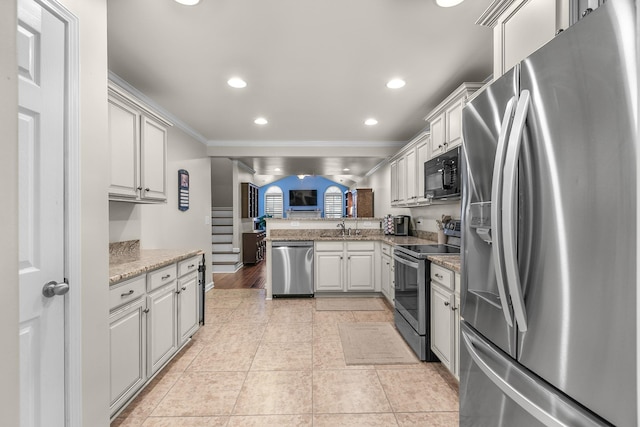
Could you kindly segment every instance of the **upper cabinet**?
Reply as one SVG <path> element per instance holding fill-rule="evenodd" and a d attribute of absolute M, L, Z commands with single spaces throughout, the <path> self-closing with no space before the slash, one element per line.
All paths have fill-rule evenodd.
<path fill-rule="evenodd" d="M 422 132 L 405 146 L 401 152 L 397 154 L 391 162 L 391 202 L 392 206 L 414 206 L 422 202 L 427 202 L 424 198 L 424 163 L 430 144 L 429 132 Z"/>
<path fill-rule="evenodd" d="M 435 157 L 449 150 L 462 144 L 462 110 L 468 99 L 473 93 L 483 86 L 483 83 L 474 83 L 466 82 L 461 85 L 434 109 L 425 119 L 430 124 L 431 134 L 431 141 L 430 148 L 428 152 L 427 159 Z"/>
<path fill-rule="evenodd" d="M 165 202 L 167 197 L 166 161 L 167 157 L 167 129 L 171 124 L 112 82 L 109 82 L 108 93 L 108 116 L 110 177 L 109 200 L 125 201 L 140 203 L 150 203 Z"/>
<path fill-rule="evenodd" d="M 495 0 L 475 23 L 493 28 L 494 36 L 494 59 L 493 76 L 495 80 L 518 63 L 552 39 L 560 29 L 566 29 L 570 22 L 576 21 L 581 3 L 590 3 L 586 0 Z M 598 3 L 598 0 L 591 0 L 591 3 Z M 592 6 L 586 5 L 585 9 Z"/>

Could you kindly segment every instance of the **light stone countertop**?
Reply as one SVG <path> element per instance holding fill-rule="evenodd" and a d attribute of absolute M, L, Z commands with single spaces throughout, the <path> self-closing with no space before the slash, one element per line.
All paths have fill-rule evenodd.
<path fill-rule="evenodd" d="M 436 243 L 435 241 L 413 236 L 401 236 L 378 234 L 367 234 L 356 236 L 347 236 L 343 237 L 335 234 L 337 233 L 333 231 L 326 233 L 310 233 L 300 232 L 295 235 L 288 235 L 272 236 L 266 239 L 269 241 L 302 241 L 306 240 L 321 241 L 378 241 L 392 245 L 423 244 L 432 244 Z"/>
<path fill-rule="evenodd" d="M 436 264 L 459 273 L 461 272 L 461 262 L 460 255 L 430 255 L 426 258 Z"/>
<path fill-rule="evenodd" d="M 203 253 L 203 250 L 179 250 L 157 249 L 142 249 L 137 252 L 127 254 L 115 255 L 110 255 L 109 270 L 109 284 L 112 285 L 155 269 L 163 267 Z"/>

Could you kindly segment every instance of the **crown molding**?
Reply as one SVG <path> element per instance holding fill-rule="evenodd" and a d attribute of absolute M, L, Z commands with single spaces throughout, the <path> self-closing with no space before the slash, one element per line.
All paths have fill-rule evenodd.
<path fill-rule="evenodd" d="M 173 125 L 204 145 L 207 146 L 207 140 L 204 136 L 173 114 L 167 110 L 123 79 L 113 72 L 109 70 L 108 76 L 109 80 L 113 82 L 137 98 L 170 121 Z"/>
<path fill-rule="evenodd" d="M 206 144 L 210 147 L 266 147 L 319 147 L 323 148 L 330 147 L 370 148 L 375 147 L 401 147 L 405 145 L 407 141 L 317 141 L 283 141 L 279 140 L 275 141 L 265 140 L 266 141 L 256 140 L 209 140 Z"/>
<path fill-rule="evenodd" d="M 494 0 L 491 4 L 483 13 L 474 24 L 478 25 L 485 26 L 493 28 L 496 24 L 498 19 L 502 14 L 505 10 L 518 0 Z"/>

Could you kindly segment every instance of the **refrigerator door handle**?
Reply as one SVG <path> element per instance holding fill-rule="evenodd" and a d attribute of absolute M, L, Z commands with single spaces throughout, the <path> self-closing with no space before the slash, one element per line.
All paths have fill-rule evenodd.
<path fill-rule="evenodd" d="M 530 94 L 529 90 L 523 90 L 520 95 L 514 117 L 512 130 L 508 143 L 504 169 L 504 181 L 502 203 L 503 218 L 502 229 L 504 237 L 504 244 L 505 266 L 509 290 L 518 327 L 521 332 L 527 331 L 527 321 L 522 288 L 519 272 L 517 256 L 517 209 L 518 199 L 516 194 L 518 177 L 517 172 L 518 162 L 528 110 L 530 105 Z"/>
<path fill-rule="evenodd" d="M 517 97 L 513 96 L 508 102 L 506 107 L 498 140 L 494 165 L 492 181 L 491 226 L 491 232 L 493 260 L 500 302 L 506 322 L 509 326 L 513 326 L 513 322 L 506 291 L 504 261 L 504 253 L 502 241 L 502 200 L 503 170 L 507 144 L 506 144 L 513 116 L 514 105 Z"/>
<path fill-rule="evenodd" d="M 470 329 L 463 325 L 461 329 L 461 339 L 472 360 L 485 375 L 509 398 L 546 426 L 558 427 L 579 426 L 589 427 L 608 425 L 595 418 L 542 382 L 537 382 L 520 368 L 509 361 L 503 360 L 503 356 L 496 350 L 476 337 Z"/>

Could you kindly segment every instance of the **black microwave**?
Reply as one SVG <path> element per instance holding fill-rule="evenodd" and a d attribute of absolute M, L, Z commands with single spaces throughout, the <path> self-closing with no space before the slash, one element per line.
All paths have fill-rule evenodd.
<path fill-rule="evenodd" d="M 459 199 L 461 194 L 460 171 L 459 167 L 460 147 L 457 147 L 424 163 L 424 196 L 428 199 Z"/>

